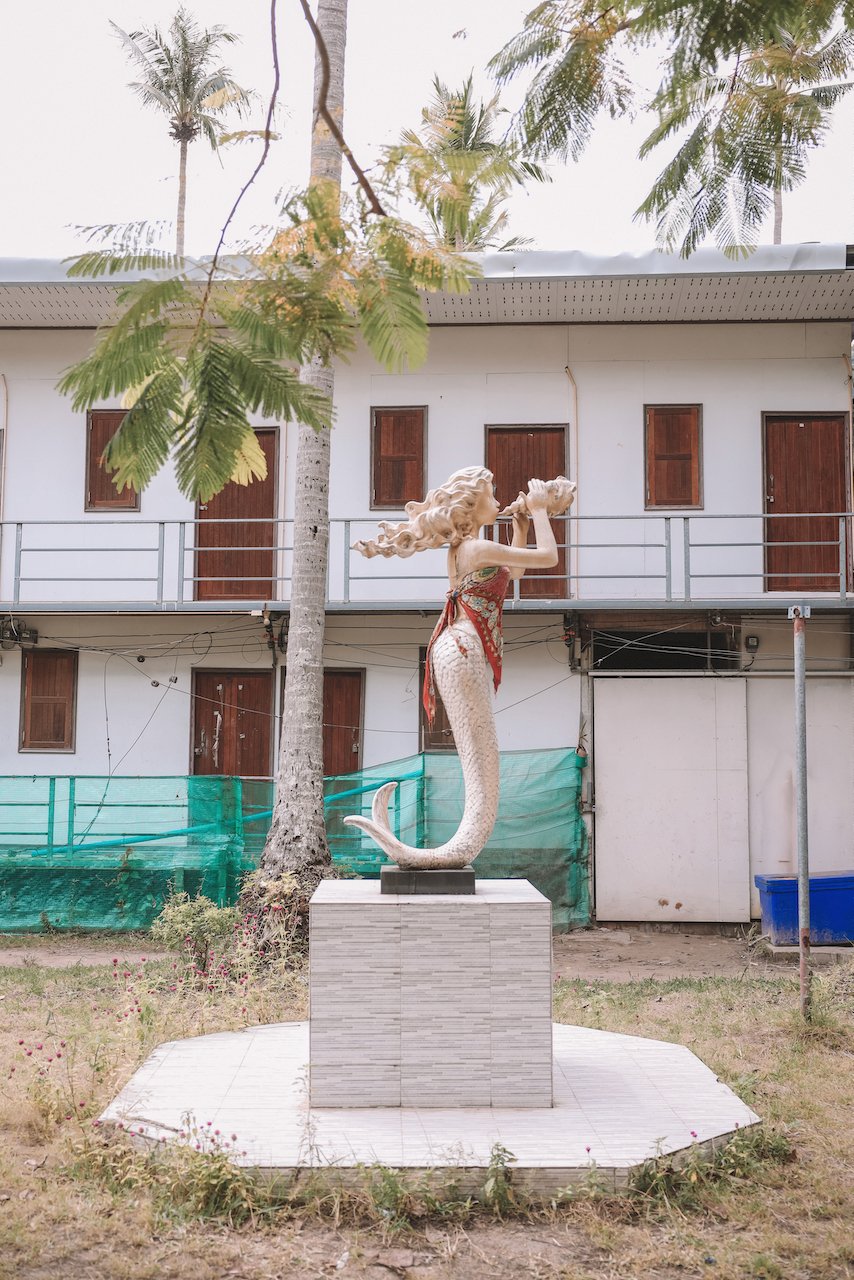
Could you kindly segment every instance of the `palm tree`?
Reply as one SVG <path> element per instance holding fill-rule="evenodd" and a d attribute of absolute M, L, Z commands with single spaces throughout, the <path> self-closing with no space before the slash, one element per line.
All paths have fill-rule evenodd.
<path fill-rule="evenodd" d="M 330 464 L 331 432 L 299 423 L 295 481 L 294 548 L 280 752 L 272 820 L 259 870 L 265 880 L 275 880 L 287 871 L 294 875 L 301 891 L 308 896 L 331 865 L 324 818 L 323 795 L 323 658 L 329 530 L 328 488 Z M 321 87 L 326 90 L 326 106 L 341 129 L 343 125 L 347 0 L 318 0 L 316 24 L 327 53 L 325 65 L 319 47 L 315 61 L 314 96 L 315 111 L 311 142 L 310 185 L 337 206 L 340 202 L 342 150 L 317 108 Z M 316 360 L 301 371 L 301 380 L 332 402 L 335 375 L 330 364 Z"/>
<path fill-rule="evenodd" d="M 829 36 L 806 14 L 788 30 L 778 28 L 770 42 L 737 58 L 729 73 L 703 76 L 658 97 L 659 123 L 641 147 L 641 157 L 685 127 L 691 131 L 638 210 L 640 217 L 658 217 L 657 238 L 666 249 L 679 246 L 687 257 L 708 234 L 730 255 L 745 252 L 755 245 L 761 224 L 773 206 L 773 243 L 781 243 L 783 195 L 804 181 L 809 152 L 822 142 L 830 126 L 833 107 L 853 86 L 844 80 L 854 60 L 854 31 L 843 30 Z"/>
<path fill-rule="evenodd" d="M 500 112 L 497 95 L 487 102 L 476 101 L 471 74 L 460 90 L 452 90 L 437 77 L 433 79 L 434 99 L 422 112 L 423 129 L 420 134 L 411 130 L 403 131 L 399 144 L 386 150 L 388 170 L 402 169 L 419 204 L 427 213 L 434 242 L 461 253 L 492 248 L 508 249 L 527 242 L 517 237 L 503 243 L 499 241 L 509 218 L 503 207 L 512 187 L 529 180 L 546 181 L 546 176 L 541 167 L 522 158 L 518 149 L 495 136 Z"/>
<path fill-rule="evenodd" d="M 220 25 L 202 29 L 183 6 L 178 9 L 166 33 L 155 27 L 128 33 L 111 23 L 124 45 L 129 58 L 140 70 L 141 78 L 130 84 L 144 104 L 162 110 L 169 118 L 171 137 L 179 143 L 179 176 L 176 227 L 176 253 L 180 258 L 184 252 L 188 145 L 203 133 L 214 151 L 218 148 L 220 116 L 231 107 L 241 112 L 249 103 L 249 94 L 232 77 L 229 69 L 216 63 L 218 46 L 235 42 L 239 38 Z"/>

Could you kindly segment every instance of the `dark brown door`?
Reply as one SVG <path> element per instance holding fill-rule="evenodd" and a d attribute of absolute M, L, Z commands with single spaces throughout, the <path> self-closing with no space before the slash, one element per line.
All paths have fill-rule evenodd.
<path fill-rule="evenodd" d="M 275 598 L 277 457 L 277 430 L 265 429 L 256 432 L 267 461 L 267 476 L 263 481 L 255 480 L 246 486 L 230 482 L 216 497 L 198 505 L 196 541 L 196 600 L 247 599 L 267 601 Z"/>
<path fill-rule="evenodd" d="M 840 584 L 839 514 L 849 510 L 849 484 L 846 443 L 846 421 L 843 415 L 766 415 L 765 420 L 765 495 L 766 589 L 770 591 L 807 590 L 839 590 Z"/>
<path fill-rule="evenodd" d="M 271 775 L 272 759 L 273 672 L 269 671 L 256 672 L 210 671 L 196 669 L 193 680 L 193 770 L 195 774 L 252 777 L 267 777 Z"/>
<path fill-rule="evenodd" d="M 323 776 L 330 777 L 357 771 L 361 766 L 363 703 L 363 670 L 348 670 L 325 669 L 323 679 Z M 284 706 L 284 691 L 285 671 L 282 675 L 282 702 Z"/>
<path fill-rule="evenodd" d="M 496 486 L 496 496 L 502 508 L 513 501 L 520 491 L 525 491 L 531 478 L 548 480 L 565 473 L 566 461 L 566 429 L 562 426 L 487 427 L 487 466 L 494 474 Z M 559 550 L 559 564 L 552 569 L 528 571 L 520 584 L 522 597 L 561 599 L 568 595 L 566 576 L 566 549 L 568 520 L 562 519 L 552 523 Z M 529 537 L 530 545 L 534 545 L 533 530 Z"/>
<path fill-rule="evenodd" d="M 418 697 L 419 701 L 419 715 L 421 746 L 421 751 L 456 750 L 454 737 L 443 701 L 437 688 L 435 692 L 436 702 L 433 724 L 430 726 L 423 703 L 422 695 L 426 663 L 426 646 L 420 649 Z"/>
<path fill-rule="evenodd" d="M 361 764 L 363 685 L 363 672 L 359 670 L 348 671 L 329 669 L 324 671 L 323 692 L 324 752 L 324 775 L 333 776 L 358 770 Z"/>

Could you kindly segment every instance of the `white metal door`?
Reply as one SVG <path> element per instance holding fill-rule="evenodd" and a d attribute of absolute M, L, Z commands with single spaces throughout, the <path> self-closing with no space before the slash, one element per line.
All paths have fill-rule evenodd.
<path fill-rule="evenodd" d="M 594 680 L 595 860 L 596 915 L 603 921 L 746 921 L 750 919 L 746 708 L 745 681 L 720 678 L 604 678 Z"/>

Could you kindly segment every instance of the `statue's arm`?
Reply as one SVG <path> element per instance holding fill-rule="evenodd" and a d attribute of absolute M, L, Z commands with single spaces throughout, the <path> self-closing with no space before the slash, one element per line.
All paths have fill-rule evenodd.
<path fill-rule="evenodd" d="M 512 577 L 521 577 L 527 569 L 554 567 L 558 562 L 557 547 L 548 517 L 543 512 L 542 519 L 534 518 L 534 526 L 537 543 L 536 547 L 504 546 L 496 542 L 479 539 L 469 545 L 466 561 L 466 573 L 482 568 L 506 566 L 510 569 Z"/>

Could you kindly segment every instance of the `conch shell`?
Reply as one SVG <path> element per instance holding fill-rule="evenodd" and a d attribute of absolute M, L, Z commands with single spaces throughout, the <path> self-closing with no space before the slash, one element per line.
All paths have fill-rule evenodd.
<path fill-rule="evenodd" d="M 554 518 L 564 515 L 572 505 L 576 492 L 576 485 L 564 476 L 559 476 L 554 479 L 546 482 L 547 500 L 547 513 L 550 518 Z M 499 518 L 522 514 L 530 515 L 527 505 L 526 495 L 523 494 L 512 503 L 499 512 Z"/>

